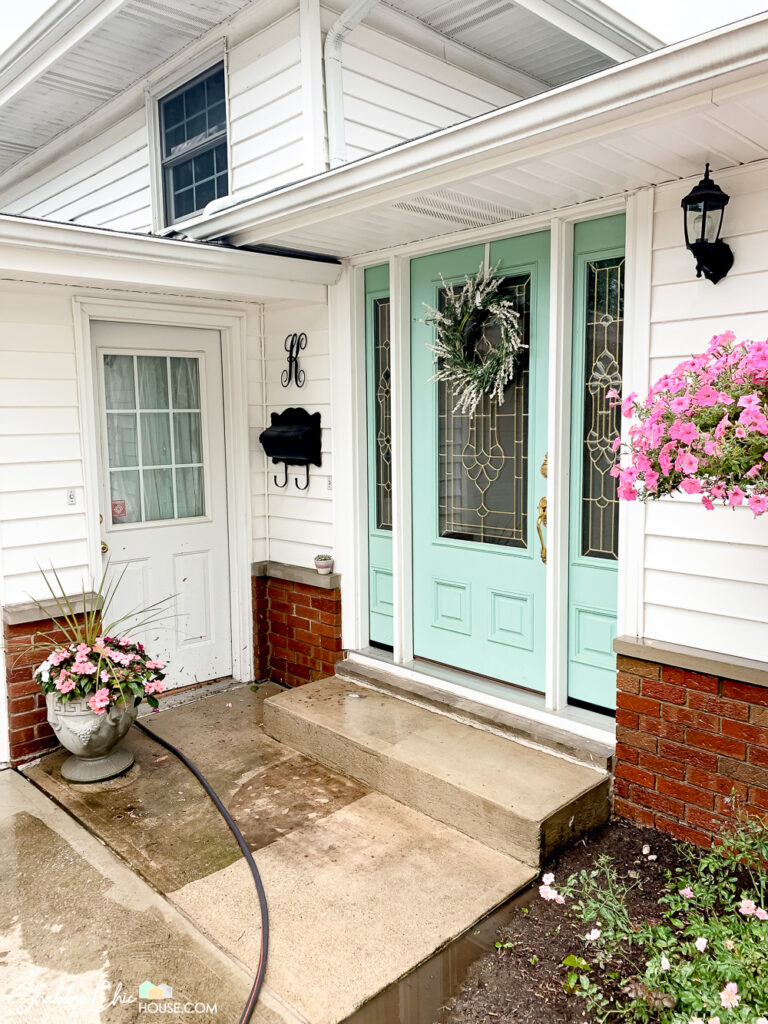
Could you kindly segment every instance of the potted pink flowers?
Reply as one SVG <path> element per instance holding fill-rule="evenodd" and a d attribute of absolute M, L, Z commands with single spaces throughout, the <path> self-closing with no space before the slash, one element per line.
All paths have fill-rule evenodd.
<path fill-rule="evenodd" d="M 736 341 L 732 331 L 714 337 L 706 351 L 685 361 L 656 382 L 643 402 L 631 393 L 622 404 L 623 415 L 635 420 L 629 429 L 628 465 L 613 467 L 612 474 L 619 477 L 618 497 L 628 501 L 653 499 L 676 492 L 699 496 L 704 506 L 711 511 L 717 501 L 732 507 L 747 505 L 757 517 L 768 510 L 768 342 Z M 622 447 L 618 438 L 613 449 Z"/>
<path fill-rule="evenodd" d="M 57 613 L 50 616 L 56 633 L 42 636 L 44 643 L 36 642 L 35 647 L 45 649 L 48 654 L 33 674 L 46 696 L 48 720 L 62 745 L 73 754 L 61 765 L 62 776 L 72 782 L 94 782 L 113 777 L 127 770 L 134 761 L 133 754 L 118 745 L 137 717 L 139 705 L 144 698 L 153 709 L 158 707 L 157 696 L 163 692 L 164 663 L 148 655 L 142 644 L 123 635 L 120 626 L 130 619 L 136 629 L 161 618 L 155 613 L 165 602 L 160 602 L 109 623 L 106 617 L 120 579 L 106 588 L 104 577 L 95 596 L 90 600 L 83 594 L 84 614 L 76 615 L 54 571 L 60 593 L 55 591 L 46 577 L 46 581 L 55 601 Z"/>

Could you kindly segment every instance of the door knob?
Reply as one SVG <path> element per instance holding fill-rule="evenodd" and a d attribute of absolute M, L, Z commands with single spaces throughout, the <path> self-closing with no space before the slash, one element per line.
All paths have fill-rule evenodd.
<path fill-rule="evenodd" d="M 541 548 L 540 552 L 542 562 L 546 564 L 547 556 L 547 548 L 544 540 L 543 529 L 547 524 L 547 499 L 545 495 L 539 500 L 538 507 L 538 515 L 536 525 Z"/>
<path fill-rule="evenodd" d="M 101 545 L 101 554 L 105 554 L 109 551 L 108 546 L 106 542 L 102 540 Z"/>

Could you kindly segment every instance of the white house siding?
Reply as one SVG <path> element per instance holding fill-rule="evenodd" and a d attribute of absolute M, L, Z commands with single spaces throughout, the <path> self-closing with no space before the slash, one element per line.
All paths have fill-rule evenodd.
<path fill-rule="evenodd" d="M 706 511 L 696 499 L 681 497 L 648 505 L 646 512 L 644 603 L 644 635 L 649 638 L 765 661 L 768 644 L 768 523 L 744 509 Z M 650 381 L 687 356 L 705 349 L 712 335 L 731 328 L 741 338 L 764 339 L 768 334 L 768 165 L 762 163 L 714 175 L 717 181 L 732 197 L 725 213 L 723 236 L 734 250 L 735 264 L 728 277 L 716 285 L 695 278 L 693 259 L 682 243 L 683 227 L 680 200 L 696 179 L 656 189 L 653 252 Z"/>
<path fill-rule="evenodd" d="M 294 302 L 265 306 L 266 399 L 267 423 L 272 412 L 280 412 L 289 407 L 305 407 L 309 413 L 320 412 L 322 425 L 322 467 L 310 467 L 310 483 L 307 491 L 297 490 L 294 480 L 304 483 L 304 470 L 298 467 L 289 468 L 288 484 L 284 489 L 275 485 L 274 476 L 282 480 L 284 469 L 271 463 L 266 468 L 266 481 L 268 512 L 268 556 L 271 560 L 311 567 L 315 553 L 332 550 L 333 539 L 333 494 L 329 487 L 332 475 L 329 338 L 328 329 L 328 310 L 325 304 L 299 305 Z M 286 365 L 285 339 L 287 335 L 304 331 L 309 342 L 300 357 L 300 366 L 306 373 L 305 385 L 299 389 L 293 381 L 287 389 L 281 386 L 280 376 Z M 253 473 L 265 476 L 265 463 L 256 437 L 252 437 Z"/>
<path fill-rule="evenodd" d="M 304 177 L 303 107 L 298 13 L 293 13 L 231 49 L 229 60 L 230 132 L 231 146 L 231 192 L 267 190 Z"/>
<path fill-rule="evenodd" d="M 132 231 L 150 231 L 152 222 L 150 188 L 149 158 L 145 110 L 142 108 L 99 134 L 89 142 L 31 176 L 4 196 L 0 185 L 0 205 L 4 212 Z"/>
<path fill-rule="evenodd" d="M 354 30 L 342 47 L 345 126 L 348 160 L 354 160 L 510 103 L 519 98 L 516 94 L 424 49 L 394 39 L 363 24 Z M 324 12 L 324 28 L 330 20 L 328 12 Z"/>
<path fill-rule="evenodd" d="M 3 599 L 6 604 L 29 601 L 29 594 L 39 598 L 46 593 L 37 568 L 55 566 L 69 591 L 78 592 L 83 581 L 89 582 L 79 401 L 77 389 L 72 297 L 80 292 L 64 286 L 7 283 L 0 286 L 0 544 L 2 553 Z M 246 319 L 252 482 L 252 558 L 257 561 L 267 557 L 265 538 L 264 459 L 258 437 L 263 421 L 261 355 L 261 307 L 255 304 L 245 306 Z M 76 503 L 68 506 L 65 493 L 74 488 Z"/>

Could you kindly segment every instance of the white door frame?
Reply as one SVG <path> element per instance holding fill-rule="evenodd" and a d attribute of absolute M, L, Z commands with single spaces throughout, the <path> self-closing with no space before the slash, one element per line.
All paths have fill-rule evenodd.
<path fill-rule="evenodd" d="M 365 337 L 361 316 L 364 267 L 390 263 L 392 391 L 392 441 L 394 663 L 403 664 L 413 659 L 410 353 L 410 259 L 433 252 L 545 230 L 551 231 L 548 451 L 548 534 L 550 555 L 547 562 L 547 661 L 544 700 L 546 711 L 561 711 L 567 707 L 568 545 L 571 373 L 570 345 L 572 316 L 573 226 L 576 222 L 626 212 L 626 251 L 628 267 L 623 373 L 625 389 L 641 392 L 647 387 L 650 334 L 650 303 L 654 188 L 649 188 L 630 194 L 484 228 L 432 239 L 350 260 L 347 290 L 355 290 L 345 318 L 337 314 L 336 345 L 358 354 Z M 345 507 L 345 530 L 337 530 L 337 542 L 347 570 L 359 581 L 354 593 L 342 594 L 345 647 L 355 650 L 369 643 L 367 612 L 367 550 L 363 543 L 347 543 L 351 535 L 362 536 L 367 521 L 368 475 L 359 468 L 355 474 L 342 474 L 335 481 L 337 508 Z M 619 521 L 619 587 L 617 617 L 618 634 L 642 635 L 644 508 L 621 503 Z M 342 406 L 344 436 L 352 439 L 350 463 L 366 466 L 365 376 L 358 372 L 350 380 L 357 400 Z M 350 387 L 349 377 L 337 384 L 339 393 Z M 510 690 L 509 703 L 515 703 L 514 691 Z"/>
<path fill-rule="evenodd" d="M 251 513 L 246 359 L 246 313 L 213 305 L 193 305 L 148 299 L 130 300 L 121 295 L 112 297 L 73 297 L 77 379 L 85 490 L 85 508 L 89 571 L 94 579 L 100 578 L 102 571 L 101 538 L 99 519 L 99 455 L 94 384 L 91 321 L 100 320 L 168 326 L 206 328 L 218 331 L 221 337 L 226 475 L 232 652 L 232 676 L 236 681 L 247 682 L 253 679 L 253 629 L 251 583 Z"/>

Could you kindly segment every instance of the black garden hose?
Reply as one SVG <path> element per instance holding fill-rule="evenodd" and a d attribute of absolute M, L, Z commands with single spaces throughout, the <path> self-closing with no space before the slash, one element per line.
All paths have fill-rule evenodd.
<path fill-rule="evenodd" d="M 192 762 L 176 747 L 147 728 L 137 720 L 135 726 L 153 740 L 175 755 L 197 779 L 213 802 L 236 839 L 251 872 L 259 900 L 262 927 L 260 956 L 257 971 L 249 997 L 238 1024 L 248 1024 L 252 1017 L 263 981 L 266 967 L 269 939 L 269 923 L 267 902 L 262 881 L 254 860 L 237 825 L 206 778 Z"/>

